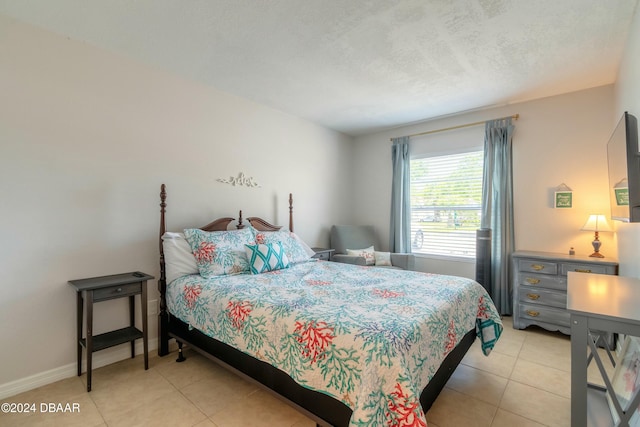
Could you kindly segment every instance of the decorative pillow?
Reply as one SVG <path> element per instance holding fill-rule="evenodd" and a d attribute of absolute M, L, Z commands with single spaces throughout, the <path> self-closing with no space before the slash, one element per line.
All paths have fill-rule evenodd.
<path fill-rule="evenodd" d="M 281 244 L 290 263 L 293 264 L 308 261 L 311 257 L 304 248 L 303 243 L 295 234 L 288 231 L 284 231 L 264 232 L 253 229 L 255 236 L 255 243 L 260 244 L 280 243 Z"/>
<path fill-rule="evenodd" d="M 370 247 L 362 249 L 356 249 L 354 250 L 350 249 L 346 249 L 346 254 L 350 256 L 355 256 L 364 257 L 367 265 L 375 265 L 374 246 L 370 246 Z"/>
<path fill-rule="evenodd" d="M 265 244 L 245 245 L 245 250 L 249 263 L 249 268 L 252 274 L 257 274 L 288 268 L 289 266 L 289 261 L 281 244 L 279 243 L 274 243 L 272 244 Z"/>
<path fill-rule="evenodd" d="M 163 244 L 163 249 L 165 261 L 165 270 L 167 283 L 170 283 L 177 278 L 186 275 L 199 274 L 198 267 L 190 246 L 183 233 L 167 232 L 162 236 Z"/>
<path fill-rule="evenodd" d="M 391 256 L 390 252 L 382 252 L 374 251 L 375 263 L 376 266 L 392 266 L 391 260 Z"/>
<path fill-rule="evenodd" d="M 245 252 L 244 245 L 254 243 L 253 231 L 247 229 L 224 231 L 206 232 L 199 229 L 185 229 L 184 233 L 193 253 L 201 276 L 207 278 L 223 275 L 239 274 L 250 270 Z"/>

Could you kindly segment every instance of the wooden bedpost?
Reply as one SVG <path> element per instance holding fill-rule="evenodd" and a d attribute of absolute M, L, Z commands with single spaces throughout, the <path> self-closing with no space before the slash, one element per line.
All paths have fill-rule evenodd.
<path fill-rule="evenodd" d="M 243 223 L 242 210 L 239 210 L 239 215 L 238 222 L 236 226 L 237 229 L 242 229 L 245 227 Z"/>
<path fill-rule="evenodd" d="M 165 221 L 166 195 L 166 188 L 165 183 L 161 185 L 160 199 L 161 203 L 160 218 L 159 243 L 160 263 L 160 278 L 158 282 L 158 289 L 160 296 L 158 322 L 158 335 L 159 339 L 158 346 L 158 355 L 161 356 L 167 355 L 169 351 L 168 346 L 169 342 L 168 329 L 168 314 L 166 306 L 166 275 L 162 236 L 163 236 L 166 230 Z"/>
<path fill-rule="evenodd" d="M 289 230 L 290 232 L 294 232 L 293 225 L 293 202 L 292 193 L 290 193 L 289 196 Z"/>

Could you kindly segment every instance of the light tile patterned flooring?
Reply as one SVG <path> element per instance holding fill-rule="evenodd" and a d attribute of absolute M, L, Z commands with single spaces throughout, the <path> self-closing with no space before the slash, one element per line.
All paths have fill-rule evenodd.
<path fill-rule="evenodd" d="M 93 390 L 88 394 L 85 389 L 86 376 L 70 378 L 6 399 L 2 402 L 59 403 L 79 403 L 80 413 L 0 414 L 0 426 L 193 426 L 202 427 L 261 426 L 314 427 L 315 423 L 272 396 L 223 369 L 208 359 L 188 349 L 186 363 L 175 363 L 176 353 L 162 358 L 150 355 L 150 370 L 144 371 L 140 356 L 98 369 L 93 372 Z M 489 357 L 482 355 L 477 339 L 428 413 L 427 418 L 430 427 L 485 426 L 501 427 L 570 426 L 570 340 L 566 336 L 532 327 L 522 331 L 512 329 L 511 317 L 504 317 L 504 334 Z M 598 376 L 590 367 L 590 380 L 595 382 Z"/>

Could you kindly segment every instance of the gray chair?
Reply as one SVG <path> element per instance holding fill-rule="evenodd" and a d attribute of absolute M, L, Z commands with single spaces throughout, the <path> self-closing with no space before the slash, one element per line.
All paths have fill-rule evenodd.
<path fill-rule="evenodd" d="M 340 262 L 358 265 L 367 265 L 364 257 L 346 255 L 346 249 L 361 249 L 374 246 L 375 250 L 380 250 L 380 245 L 378 244 L 374 230 L 372 226 L 335 225 L 331 227 L 330 238 L 330 247 L 336 251 L 331 257 L 331 261 Z M 415 262 L 415 256 L 411 254 L 391 253 L 391 262 L 393 267 L 406 270 L 414 270 Z"/>

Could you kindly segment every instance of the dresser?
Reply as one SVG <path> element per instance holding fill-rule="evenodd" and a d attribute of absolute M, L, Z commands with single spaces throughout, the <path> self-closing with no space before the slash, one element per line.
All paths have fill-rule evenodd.
<path fill-rule="evenodd" d="M 567 272 L 593 273 L 611 275 L 618 275 L 618 262 L 608 258 L 594 258 L 586 256 L 528 251 L 517 251 L 512 254 L 513 288 L 513 326 L 517 329 L 523 329 L 531 325 L 536 325 L 551 331 L 559 331 L 567 335 L 571 335 L 570 315 L 567 309 Z"/>

